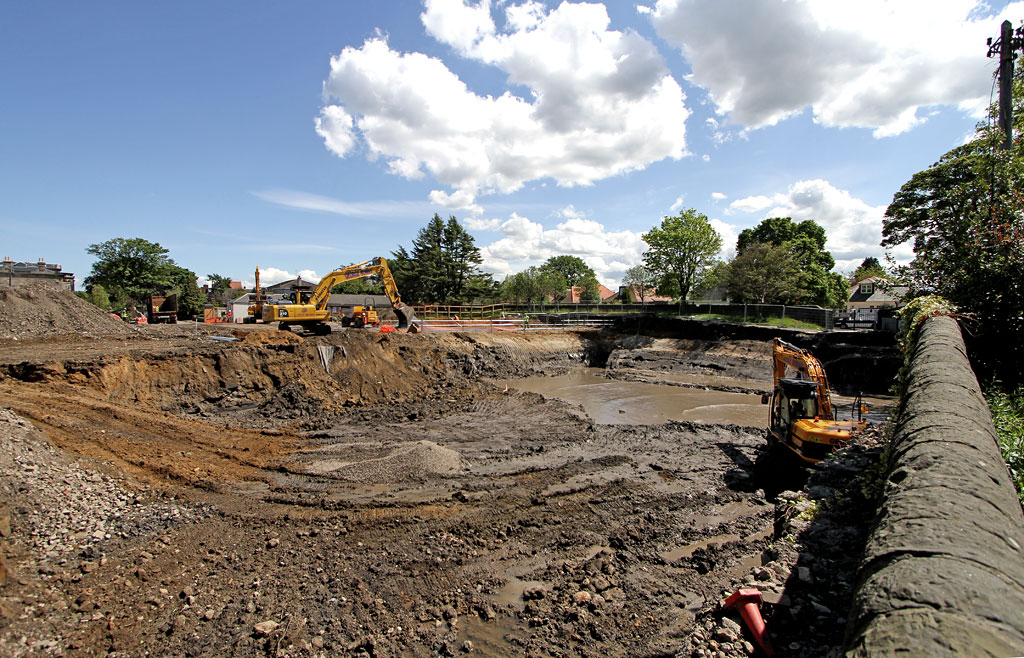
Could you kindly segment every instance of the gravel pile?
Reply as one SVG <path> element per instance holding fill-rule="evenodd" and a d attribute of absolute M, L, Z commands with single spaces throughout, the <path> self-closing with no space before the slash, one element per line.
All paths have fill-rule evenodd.
<path fill-rule="evenodd" d="M 383 457 L 341 464 L 337 463 L 323 462 L 315 465 L 310 469 L 357 482 L 398 482 L 433 475 L 450 475 L 460 472 L 464 467 L 463 459 L 458 452 L 429 441 L 424 440 L 407 447 L 403 446 Z"/>
<path fill-rule="evenodd" d="M 104 336 L 134 336 L 140 331 L 136 328 L 110 316 L 107 312 L 80 298 L 67 290 L 39 283 L 26 286 L 0 288 L 0 339 L 17 339 L 73 334 L 82 334 L 93 337 Z"/>
<path fill-rule="evenodd" d="M 164 529 L 184 520 L 201 517 L 202 512 L 170 502 L 149 502 L 144 495 L 129 490 L 122 486 L 123 479 L 113 478 L 85 466 L 51 445 L 28 422 L 9 410 L 0 408 L 0 472 L 6 474 L 0 480 L 0 500 L 7 506 L 11 527 L 9 541 L 33 562 L 61 562 L 70 558 L 93 559 L 99 557 L 105 546 L 111 542 Z"/>

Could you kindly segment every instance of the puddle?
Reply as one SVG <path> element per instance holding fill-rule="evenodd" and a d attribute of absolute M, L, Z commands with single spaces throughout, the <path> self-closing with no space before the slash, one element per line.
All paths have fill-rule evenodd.
<path fill-rule="evenodd" d="M 738 500 L 725 504 L 719 513 L 706 515 L 696 515 L 692 518 L 698 528 L 708 528 L 728 522 L 747 515 L 746 512 L 754 510 L 754 506 L 747 502 L 742 500 Z"/>
<path fill-rule="evenodd" d="M 500 658 L 517 654 L 516 648 L 504 638 L 507 634 L 516 630 L 511 621 L 499 618 L 489 622 L 484 621 L 477 617 L 470 617 L 464 620 L 460 618 L 459 638 L 457 644 L 461 647 L 466 640 L 473 642 L 472 655 Z"/>
<path fill-rule="evenodd" d="M 666 562 L 670 564 L 684 558 L 690 558 L 696 550 L 713 547 L 719 547 L 727 543 L 740 540 L 742 538 L 738 535 L 729 533 L 719 535 L 691 544 L 673 549 L 659 554 Z"/>
<path fill-rule="evenodd" d="M 736 577 L 740 577 L 744 576 L 755 568 L 762 566 L 762 559 L 760 553 L 747 556 L 739 560 L 738 563 L 729 569 L 729 573 Z"/>
<path fill-rule="evenodd" d="M 523 593 L 528 587 L 536 586 L 547 587 L 546 584 L 540 581 L 526 581 L 513 577 L 508 577 L 505 585 L 491 597 L 496 603 L 510 605 L 520 608 L 524 607 Z"/>
<path fill-rule="evenodd" d="M 660 424 L 673 420 L 761 427 L 767 422 L 767 411 L 757 395 L 688 388 L 677 386 L 613 380 L 599 375 L 603 370 L 589 367 L 561 376 L 505 380 L 501 382 L 520 390 L 536 393 L 582 406 L 588 417 L 596 423 L 642 425 Z"/>

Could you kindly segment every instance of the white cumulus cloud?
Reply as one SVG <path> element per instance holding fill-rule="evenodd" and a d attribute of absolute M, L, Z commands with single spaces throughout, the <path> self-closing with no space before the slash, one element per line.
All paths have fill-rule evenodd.
<path fill-rule="evenodd" d="M 871 128 L 877 138 L 899 134 L 926 120 L 921 109 L 942 104 L 977 113 L 988 101 L 994 62 L 985 58 L 985 38 L 998 35 L 1000 23 L 1005 19 L 1019 22 L 1024 2 L 1009 2 L 995 15 L 984 2 L 972 0 L 866 0 L 839 3 L 833 0 L 658 0 L 650 19 L 660 35 L 679 49 L 692 66 L 692 82 L 707 89 L 719 113 L 728 115 L 733 122 L 752 128 L 773 125 L 810 108 L 815 120 L 827 126 Z"/>
<path fill-rule="evenodd" d="M 287 270 L 274 267 L 261 267 L 259 271 L 261 287 L 272 285 L 300 277 L 305 281 L 314 284 L 318 283 L 322 277 L 318 276 L 315 271 L 306 269 L 300 270 L 296 273 Z M 254 287 L 255 282 L 246 280 L 242 282 L 244 286 L 250 288 Z"/>
<path fill-rule="evenodd" d="M 514 213 L 497 227 L 502 235 L 500 239 L 480 248 L 483 259 L 482 269 L 492 273 L 499 280 L 512 273 L 519 272 L 531 266 L 539 266 L 553 256 L 570 255 L 579 257 L 594 270 L 600 282 L 614 290 L 626 269 L 641 262 L 646 245 L 641 238 L 642 234 L 627 230 L 610 232 L 599 222 L 578 216 L 568 217 L 551 229 L 547 229 L 540 223 Z"/>
<path fill-rule="evenodd" d="M 330 76 L 324 85 L 325 105 L 315 126 L 328 149 L 341 156 L 363 151 L 369 160 L 383 160 L 391 172 L 413 180 L 428 175 L 455 192 L 434 192 L 449 207 L 477 211 L 472 201 L 482 194 L 515 192 L 531 181 L 551 179 L 563 186 L 586 185 L 610 176 L 642 168 L 655 161 L 686 156 L 685 122 L 689 114 L 681 87 L 669 73 L 655 46 L 634 32 L 612 30 L 604 5 L 564 2 L 550 12 L 536 1 L 498 6 L 504 13 L 501 28 L 495 22 L 490 1 L 426 0 L 421 18 L 427 33 L 462 56 L 493 68 L 505 76 L 509 88 L 497 97 L 475 93 L 439 59 L 420 53 L 395 51 L 383 37 L 370 38 L 359 48 L 349 46 L 331 60 Z"/>
<path fill-rule="evenodd" d="M 761 218 L 787 216 L 798 222 L 810 219 L 824 227 L 827 235 L 826 247 L 836 260 L 836 271 L 854 270 L 864 258 L 871 256 L 881 259 L 885 253 L 880 244 L 885 205 L 873 206 L 824 180 L 816 179 L 799 181 L 790 185 L 786 191 L 766 196 L 758 196 L 735 201 L 729 207 L 748 212 L 764 211 Z M 912 259 L 913 255 L 909 245 L 901 245 L 891 252 L 897 262 L 905 263 Z"/>

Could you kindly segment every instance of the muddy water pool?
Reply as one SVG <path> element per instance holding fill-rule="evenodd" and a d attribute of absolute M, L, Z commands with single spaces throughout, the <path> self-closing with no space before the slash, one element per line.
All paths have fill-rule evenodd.
<path fill-rule="evenodd" d="M 760 403 L 760 396 L 756 395 L 650 383 L 613 380 L 603 376 L 604 370 L 597 368 L 587 368 L 558 376 L 543 376 L 520 379 L 501 380 L 499 384 L 580 405 L 591 420 L 603 424 L 659 424 L 674 420 L 762 427 L 767 421 L 767 408 Z"/>

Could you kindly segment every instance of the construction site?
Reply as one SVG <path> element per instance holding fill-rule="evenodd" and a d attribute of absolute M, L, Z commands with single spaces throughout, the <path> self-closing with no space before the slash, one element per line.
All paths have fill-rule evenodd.
<path fill-rule="evenodd" d="M 300 335 L 269 325 L 127 325 L 61 289 L 29 287 L 0 290 L 0 537 L 4 567 L 0 604 L 0 656 L 749 656 L 768 652 L 731 604 L 730 595 L 743 588 L 757 589 L 773 652 L 788 656 L 841 655 L 858 565 L 876 509 L 868 505 L 885 425 L 894 403 L 889 391 L 902 361 L 891 333 L 818 332 L 635 317 L 605 327 L 409 333 L 337 326 L 325 335 Z M 801 465 L 767 450 L 768 397 L 773 391 L 773 339 L 814 352 L 828 373 L 836 419 L 861 419 L 861 430 L 831 458 Z"/>

